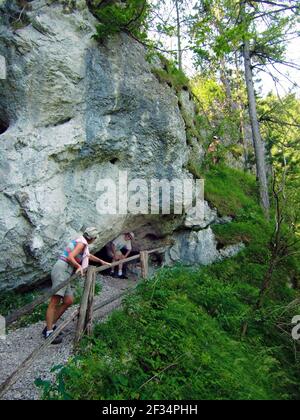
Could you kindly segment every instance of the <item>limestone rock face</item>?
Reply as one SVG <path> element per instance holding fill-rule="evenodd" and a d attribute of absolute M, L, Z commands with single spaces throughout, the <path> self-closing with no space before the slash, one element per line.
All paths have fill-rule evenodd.
<path fill-rule="evenodd" d="M 130 170 L 129 178 L 180 178 L 189 176 L 184 169 L 188 153 L 184 123 L 179 110 L 177 97 L 171 89 L 163 89 L 151 71 L 151 65 L 146 61 L 144 48 L 125 35 L 110 40 L 102 46 L 91 38 L 95 31 L 95 19 L 84 6 L 68 14 L 64 13 L 64 6 L 56 2 L 49 6 L 43 1 L 33 1 L 28 15 L 30 23 L 15 31 L 8 25 L 2 25 L 0 36 L 0 54 L 7 59 L 7 80 L 0 80 L 0 113 L 9 127 L 0 136 L 0 239 L 0 288 L 17 286 L 21 284 L 33 282 L 48 274 L 59 252 L 66 242 L 78 233 L 84 225 L 95 225 L 102 233 L 95 248 L 99 249 L 124 229 L 131 229 L 149 223 L 155 225 L 159 221 L 150 216 L 136 220 L 136 216 L 98 215 L 96 207 L 98 181 L 105 178 L 118 179 L 119 170 Z"/>
<path fill-rule="evenodd" d="M 95 33 L 95 20 L 83 1 L 71 2 L 79 7 L 69 11 L 68 2 L 36 0 L 30 2 L 30 7 L 26 12 L 26 23 L 12 27 L 7 16 L 3 18 L 0 30 L 0 53 L 7 61 L 7 78 L 0 81 L 0 290 L 33 283 L 48 276 L 54 262 L 68 240 L 77 236 L 84 226 L 96 226 L 101 233 L 94 250 L 99 250 L 122 231 L 133 230 L 140 232 L 137 239 L 142 241 L 143 231 L 149 239 L 154 231 L 157 238 L 165 238 L 183 224 L 183 217 L 124 215 L 102 215 L 97 212 L 97 200 L 102 179 L 119 180 L 119 171 L 128 171 L 128 178 L 157 179 L 187 178 L 192 176 L 186 170 L 189 153 L 184 122 L 178 103 L 178 98 L 172 89 L 159 83 L 145 57 L 146 53 L 142 46 L 124 34 L 111 39 L 100 45 L 92 37 Z M 189 232 L 182 237 L 195 249 L 183 255 L 192 261 L 207 263 L 220 257 L 216 251 L 208 256 L 208 248 L 214 244 L 213 233 L 208 229 L 198 233 Z M 216 216 L 212 212 L 202 227 L 207 227 Z M 171 253 L 183 256 L 182 251 L 174 249 Z M 186 106 L 191 108 L 186 97 Z"/>
<path fill-rule="evenodd" d="M 245 245 L 241 243 L 218 250 L 216 238 L 210 226 L 208 228 L 197 232 L 193 231 L 176 233 L 174 236 L 175 240 L 175 244 L 166 252 L 165 259 L 166 264 L 169 265 L 179 262 L 189 265 L 199 264 L 202 265 L 209 265 L 213 263 L 236 255 L 244 249 Z"/>
<path fill-rule="evenodd" d="M 205 200 L 204 205 L 204 217 L 203 219 L 202 215 L 197 217 L 196 209 L 194 208 L 188 209 L 186 213 L 186 216 L 184 224 L 186 228 L 195 228 L 202 229 L 206 228 L 210 225 L 217 222 L 218 218 L 217 210 L 215 209 L 211 209 L 207 202 Z"/>

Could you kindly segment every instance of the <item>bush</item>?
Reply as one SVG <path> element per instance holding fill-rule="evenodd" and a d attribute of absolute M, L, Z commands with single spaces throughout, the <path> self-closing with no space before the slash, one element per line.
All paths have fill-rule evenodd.
<path fill-rule="evenodd" d="M 98 18 L 99 22 L 96 27 L 97 31 L 95 38 L 101 41 L 111 35 L 124 31 L 128 32 L 141 40 L 146 40 L 147 38 L 146 24 L 149 10 L 149 6 L 147 0 L 130 0 L 125 2 L 113 2 L 110 4 L 102 6 L 101 5 L 93 7 L 94 13 Z"/>

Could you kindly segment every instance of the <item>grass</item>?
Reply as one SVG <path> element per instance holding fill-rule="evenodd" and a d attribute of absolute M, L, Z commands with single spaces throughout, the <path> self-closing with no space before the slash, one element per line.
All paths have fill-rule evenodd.
<path fill-rule="evenodd" d="M 92 339 L 87 339 L 83 344 L 81 354 L 59 373 L 57 383 L 53 386 L 49 382 L 37 381 L 44 389 L 46 399 L 97 399 L 156 399 L 203 399 L 248 400 L 287 399 L 295 397 L 297 386 L 296 376 L 300 373 L 297 364 L 285 366 L 277 353 L 281 351 L 284 344 L 278 336 L 270 347 L 264 341 L 264 329 L 259 320 L 252 320 L 250 338 L 242 342 L 239 335 L 241 323 L 250 313 L 250 303 L 256 299 L 258 291 L 255 287 L 238 282 L 228 283 L 223 279 L 218 279 L 210 269 L 194 269 L 178 266 L 171 269 L 163 269 L 150 281 L 140 285 L 137 292 L 125 300 L 123 310 L 115 312 L 105 324 L 98 324 Z M 225 271 L 221 263 L 214 266 L 220 272 Z M 292 342 L 287 352 L 292 353 Z M 275 334 L 273 325 L 271 332 Z"/>
<path fill-rule="evenodd" d="M 260 221 L 263 216 L 262 212 L 259 207 L 256 181 L 254 176 L 247 173 L 223 166 L 213 168 L 205 174 L 205 178 L 206 182 L 205 187 L 205 196 L 207 201 L 213 206 L 217 208 L 220 215 L 236 217 L 242 213 L 251 218 L 259 216 Z"/>

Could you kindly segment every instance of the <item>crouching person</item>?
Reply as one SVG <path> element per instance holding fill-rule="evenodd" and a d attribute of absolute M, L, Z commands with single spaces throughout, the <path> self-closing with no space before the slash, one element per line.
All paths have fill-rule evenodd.
<path fill-rule="evenodd" d="M 113 262 L 121 261 L 118 267 L 118 278 L 123 279 L 129 279 L 123 272 L 123 265 L 124 265 L 122 261 L 127 258 L 130 254 L 132 250 L 132 240 L 135 238 L 134 233 L 130 232 L 131 233 L 126 233 L 121 235 L 109 244 L 107 249 L 108 255 L 112 258 Z M 111 276 L 115 277 L 114 267 L 111 271 Z"/>
<path fill-rule="evenodd" d="M 83 276 L 84 271 L 88 266 L 90 261 L 110 266 L 110 264 L 89 253 L 89 245 L 94 242 L 98 235 L 97 229 L 92 227 L 86 229 L 83 235 L 77 239 L 70 242 L 70 243 L 61 255 L 51 271 L 52 287 L 55 288 L 68 279 L 75 273 L 81 273 Z M 74 299 L 72 289 L 70 285 L 68 285 L 57 292 L 52 297 L 49 304 L 46 316 L 46 327 L 43 331 L 43 335 L 46 339 L 55 331 L 57 322 L 69 307 L 74 303 Z M 60 344 L 62 341 L 62 337 L 60 334 L 51 344 Z"/>

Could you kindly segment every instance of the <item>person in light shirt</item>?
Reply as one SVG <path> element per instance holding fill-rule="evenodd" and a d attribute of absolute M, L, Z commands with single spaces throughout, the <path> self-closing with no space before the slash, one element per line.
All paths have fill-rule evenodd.
<path fill-rule="evenodd" d="M 127 258 L 130 254 L 132 250 L 132 241 L 135 236 L 133 232 L 129 232 L 131 233 L 126 233 L 122 234 L 114 240 L 109 244 L 107 249 L 108 251 L 108 255 L 112 258 L 113 262 L 121 261 L 118 267 L 118 278 L 123 279 L 129 279 L 123 272 L 123 265 L 122 261 Z M 116 275 L 113 267 L 110 274 L 114 277 Z"/>

